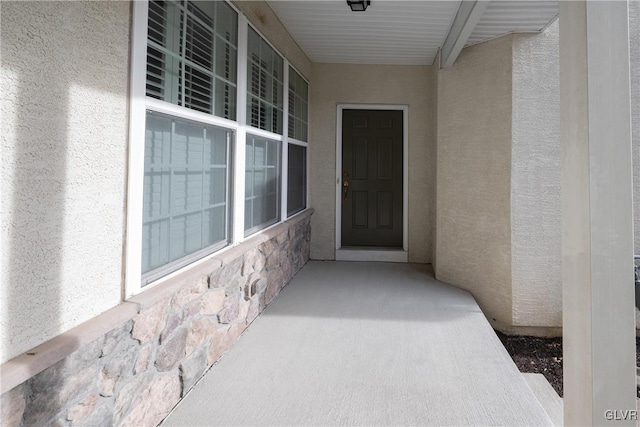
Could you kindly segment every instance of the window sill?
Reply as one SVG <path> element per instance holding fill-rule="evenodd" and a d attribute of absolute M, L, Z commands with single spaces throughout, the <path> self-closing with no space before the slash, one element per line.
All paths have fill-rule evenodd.
<path fill-rule="evenodd" d="M 209 274 L 213 271 L 234 260 L 242 254 L 264 242 L 269 240 L 283 232 L 291 223 L 300 221 L 312 215 L 314 211 L 312 208 L 307 208 L 285 221 L 277 223 L 256 233 L 234 246 L 230 245 L 216 252 L 194 262 L 150 283 L 137 294 L 127 299 L 126 301 L 134 302 L 140 305 L 141 310 L 149 307 L 173 294 L 186 283 L 190 283 L 204 274 Z"/>

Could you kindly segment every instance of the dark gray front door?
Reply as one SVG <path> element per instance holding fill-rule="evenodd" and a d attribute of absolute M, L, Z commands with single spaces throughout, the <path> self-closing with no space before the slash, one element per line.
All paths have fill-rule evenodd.
<path fill-rule="evenodd" d="M 342 246 L 357 246 L 402 248 L 403 242 L 403 112 L 398 110 L 343 110 L 342 133 L 342 205 L 341 236 Z"/>

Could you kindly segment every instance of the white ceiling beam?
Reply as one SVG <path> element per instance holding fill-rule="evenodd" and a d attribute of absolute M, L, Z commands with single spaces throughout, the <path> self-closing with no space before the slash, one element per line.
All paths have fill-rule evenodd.
<path fill-rule="evenodd" d="M 442 47 L 441 54 L 440 68 L 447 68 L 453 65 L 464 46 L 490 3 L 490 0 L 463 0 L 460 4 L 458 11 Z"/>

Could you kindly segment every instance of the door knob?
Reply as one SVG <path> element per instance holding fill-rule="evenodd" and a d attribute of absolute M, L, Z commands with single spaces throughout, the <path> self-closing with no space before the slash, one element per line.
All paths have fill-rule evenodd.
<path fill-rule="evenodd" d="M 349 187 L 349 182 L 346 180 L 344 180 L 343 183 L 343 197 L 345 201 L 347 198 L 348 191 Z"/>

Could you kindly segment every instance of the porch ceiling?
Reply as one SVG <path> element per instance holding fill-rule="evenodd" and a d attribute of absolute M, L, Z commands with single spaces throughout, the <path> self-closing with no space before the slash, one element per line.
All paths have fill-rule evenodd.
<path fill-rule="evenodd" d="M 366 12 L 351 12 L 345 0 L 269 0 L 269 4 L 301 47 L 314 62 L 336 63 L 430 65 L 448 36 L 461 1 L 391 0 L 373 0 Z M 486 9 L 466 40 L 465 45 L 473 44 L 513 32 L 539 32 L 558 16 L 558 1 L 512 1 L 494 0 Z"/>

